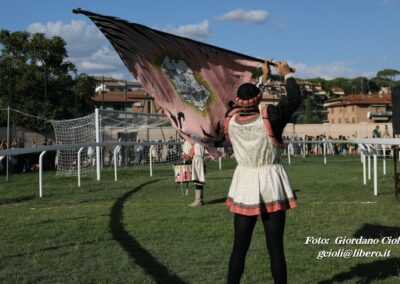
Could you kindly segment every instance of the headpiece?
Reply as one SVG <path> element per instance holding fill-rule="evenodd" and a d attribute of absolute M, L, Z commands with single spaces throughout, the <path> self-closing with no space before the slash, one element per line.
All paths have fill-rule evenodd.
<path fill-rule="evenodd" d="M 260 103 L 262 96 L 262 94 L 259 88 L 254 85 L 250 83 L 246 83 L 241 85 L 238 89 L 237 93 L 235 96 L 235 101 L 236 105 L 238 105 L 242 107 L 247 107 L 256 106 Z"/>

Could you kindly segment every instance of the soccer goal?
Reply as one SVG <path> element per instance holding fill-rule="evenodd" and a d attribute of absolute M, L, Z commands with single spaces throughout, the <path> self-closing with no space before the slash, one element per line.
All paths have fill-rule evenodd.
<path fill-rule="evenodd" d="M 52 120 L 50 121 L 54 129 L 56 144 L 77 144 L 98 142 L 96 139 L 96 114 L 92 114 L 87 116 L 79 118 L 66 120 Z M 78 160 L 78 152 L 81 148 L 68 148 L 70 149 L 57 150 L 56 155 L 56 160 L 55 162 L 57 171 L 57 175 L 68 176 L 73 176 L 77 175 Z M 96 162 L 95 155 L 95 150 L 91 147 L 82 149 L 81 154 L 82 160 L 81 175 L 87 175 L 94 172 Z"/>
<path fill-rule="evenodd" d="M 178 135 L 175 129 L 171 126 L 170 121 L 165 115 L 119 111 L 102 109 L 96 109 L 95 113 L 87 116 L 75 119 L 56 121 L 52 120 L 57 144 L 78 144 L 112 142 L 121 142 L 117 149 L 115 143 L 109 146 L 105 145 L 101 147 L 82 147 L 80 153 L 81 161 L 81 175 L 87 175 L 114 165 L 128 167 L 148 167 L 151 161 L 152 166 L 167 166 L 179 162 L 181 150 L 180 145 L 173 142 L 179 142 Z M 57 175 L 73 176 L 77 174 L 78 147 L 65 150 L 58 150 L 56 155 L 57 169 Z"/>

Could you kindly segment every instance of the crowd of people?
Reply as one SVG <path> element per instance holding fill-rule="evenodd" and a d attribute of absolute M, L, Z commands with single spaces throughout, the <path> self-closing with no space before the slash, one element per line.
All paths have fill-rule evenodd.
<path fill-rule="evenodd" d="M 10 156 L 9 159 L 9 166 L 11 171 L 14 172 L 27 172 L 30 167 L 30 162 L 33 158 L 32 155 L 22 155 L 20 156 Z M 23 143 L 21 138 L 18 138 L 14 137 L 10 145 L 10 149 L 13 149 L 24 148 L 24 143 Z M 6 160 L 4 159 L 0 164 L 0 173 L 4 173 L 6 169 Z M 0 150 L 4 150 L 8 149 L 6 140 L 4 139 L 3 139 L 0 144 Z"/>
<path fill-rule="evenodd" d="M 9 171 L 12 173 L 25 173 L 35 171 L 37 171 L 39 158 L 40 153 L 30 153 L 28 154 L 24 154 L 13 156 L 9 156 Z M 44 157 L 43 168 L 45 170 L 50 170 L 55 168 L 55 152 L 50 152 Z M 25 148 L 25 145 L 21 137 L 14 137 L 11 141 L 10 145 L 10 149 L 18 149 Z M 7 160 L 3 159 L 0 163 L 0 174 L 4 174 L 6 171 L 6 166 Z M 0 144 L 0 150 L 8 150 L 6 139 L 3 139 Z M 47 141 L 47 139 L 43 142 L 43 146 L 52 145 L 52 141 Z M 31 147 L 37 147 L 36 141 L 32 141 Z"/>
<path fill-rule="evenodd" d="M 304 138 L 295 136 L 293 137 L 288 137 L 288 136 L 284 138 L 287 145 L 284 151 L 284 154 L 298 155 L 302 155 L 315 156 L 324 155 L 324 144 L 326 144 L 326 155 L 358 155 L 358 144 L 345 142 L 345 141 L 351 139 L 347 136 L 340 135 L 336 137 L 322 135 L 312 136 L 305 135 Z M 351 137 L 355 139 L 355 136 Z"/>
<path fill-rule="evenodd" d="M 285 136 L 284 139 L 287 144 L 287 146 L 284 151 L 284 154 L 288 154 L 289 150 L 291 155 L 308 155 L 315 156 L 324 155 L 324 145 L 326 142 L 326 155 L 358 155 L 359 153 L 358 144 L 345 141 L 357 138 L 356 135 L 352 135 L 352 137 L 341 135 L 337 137 L 328 136 L 321 134 L 322 135 L 313 136 L 305 135 L 303 139 L 303 137 L 293 136 L 294 137 Z M 391 138 L 387 124 L 384 128 L 383 133 L 380 130 L 380 126 L 377 124 L 371 134 L 371 138 Z"/>
<path fill-rule="evenodd" d="M 133 146 L 121 146 L 117 152 L 117 160 L 116 162 L 118 166 L 136 166 L 141 165 L 148 164 L 150 155 L 152 159 L 152 163 L 157 164 L 167 163 L 179 160 L 182 150 L 182 146 L 179 144 L 174 145 L 166 144 L 161 144 L 167 142 L 183 142 L 183 140 L 174 139 L 171 135 L 168 141 L 158 140 L 144 141 L 139 139 L 135 142 L 141 143 L 143 142 L 143 144 L 138 144 Z M 114 165 L 114 160 L 113 155 L 114 147 L 109 147 L 108 149 L 104 148 L 103 151 L 105 152 L 103 164 L 110 166 Z M 153 148 L 149 145 L 154 143 Z M 151 144 L 144 144 L 149 142 Z"/>

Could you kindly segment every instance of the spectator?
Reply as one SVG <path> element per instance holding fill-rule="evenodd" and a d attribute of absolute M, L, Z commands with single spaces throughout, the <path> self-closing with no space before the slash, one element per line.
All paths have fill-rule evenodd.
<path fill-rule="evenodd" d="M 143 159 L 144 153 L 144 146 L 142 145 L 137 145 L 136 144 L 135 149 L 137 164 L 140 165 Z M 142 140 L 138 140 L 139 144 L 141 141 Z"/>
<path fill-rule="evenodd" d="M 379 128 L 379 125 L 376 125 L 376 126 L 372 133 L 372 138 L 381 138 L 381 132 Z"/>
<path fill-rule="evenodd" d="M 388 127 L 389 126 L 385 125 L 385 128 L 382 135 L 382 138 L 390 138 L 391 137 L 389 132 Z"/>

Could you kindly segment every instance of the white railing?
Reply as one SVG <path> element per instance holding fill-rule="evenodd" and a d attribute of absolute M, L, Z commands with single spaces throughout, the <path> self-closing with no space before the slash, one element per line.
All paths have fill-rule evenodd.
<path fill-rule="evenodd" d="M 117 173 L 118 161 L 117 163 L 118 158 L 117 156 L 119 152 L 120 150 L 121 152 L 121 146 L 119 145 L 117 146 L 116 146 L 113 152 L 114 166 L 114 180 L 117 181 Z"/>
<path fill-rule="evenodd" d="M 114 180 L 117 181 L 117 171 L 118 163 L 117 152 L 120 151 L 122 146 L 135 146 L 140 145 L 145 146 L 149 146 L 149 166 L 150 176 L 153 176 L 153 164 L 152 151 L 155 145 L 181 145 L 181 142 L 130 142 L 116 141 L 114 142 L 88 143 L 74 144 L 62 144 L 45 146 L 41 146 L 33 148 L 27 148 L 0 150 L 0 161 L 6 157 L 32 153 L 40 153 L 39 164 L 39 196 L 43 197 L 43 157 L 46 152 L 67 149 L 75 149 L 79 148 L 77 161 L 78 171 L 78 188 L 81 184 L 81 174 L 80 176 L 81 161 L 80 156 L 83 149 L 89 147 L 115 146 L 114 151 Z M 386 175 L 386 146 L 393 145 L 400 146 L 400 139 L 378 139 L 361 139 L 343 140 L 339 141 L 335 140 L 317 141 L 291 141 L 287 143 L 287 147 L 288 163 L 291 164 L 291 149 L 289 149 L 290 144 L 295 143 L 300 143 L 304 151 L 306 144 L 323 144 L 323 163 L 327 165 L 327 145 L 330 143 L 336 143 L 357 144 L 360 146 L 361 162 L 363 165 L 363 183 L 367 185 L 367 172 L 369 181 L 371 178 L 371 156 L 374 160 L 374 195 L 378 194 L 377 160 L 379 154 L 376 145 L 380 145 L 384 149 L 382 157 L 383 157 L 383 171 Z M 220 158 L 218 168 L 222 169 L 222 162 Z M 97 165 L 101 162 L 98 158 L 96 160 Z M 96 177 L 100 178 L 100 174 Z"/>
<path fill-rule="evenodd" d="M 78 150 L 77 157 L 77 169 L 78 183 L 78 187 L 82 186 L 81 185 L 81 152 L 86 148 L 82 147 Z"/>
<path fill-rule="evenodd" d="M 39 197 L 42 198 L 43 194 L 43 173 L 43 157 L 46 153 L 48 151 L 44 151 L 40 154 L 39 159 Z"/>
<path fill-rule="evenodd" d="M 89 143 L 71 144 L 63 144 L 43 146 L 27 148 L 23 148 L 0 150 L 0 162 L 4 159 L 9 156 L 16 156 L 26 154 L 36 153 L 40 153 L 39 158 L 39 197 L 41 198 L 43 195 L 43 157 L 47 152 L 52 151 L 56 151 L 66 149 L 75 149 L 79 148 L 77 155 L 77 171 L 78 187 L 82 186 L 81 185 L 81 169 L 82 163 L 81 158 L 81 154 L 84 149 L 89 147 L 116 146 L 114 152 L 114 167 L 115 181 L 117 181 L 117 167 L 118 165 L 116 156 L 116 152 L 121 149 L 122 146 L 135 146 L 139 145 L 146 146 L 150 146 L 150 149 L 156 145 L 181 145 L 181 142 L 125 142 L 120 141 L 116 142 Z M 150 176 L 154 175 L 153 174 L 153 163 L 151 154 L 151 150 L 149 153 L 150 172 Z M 96 159 L 96 165 L 101 163 L 100 159 Z M 96 178 L 100 178 L 99 173 Z"/>

